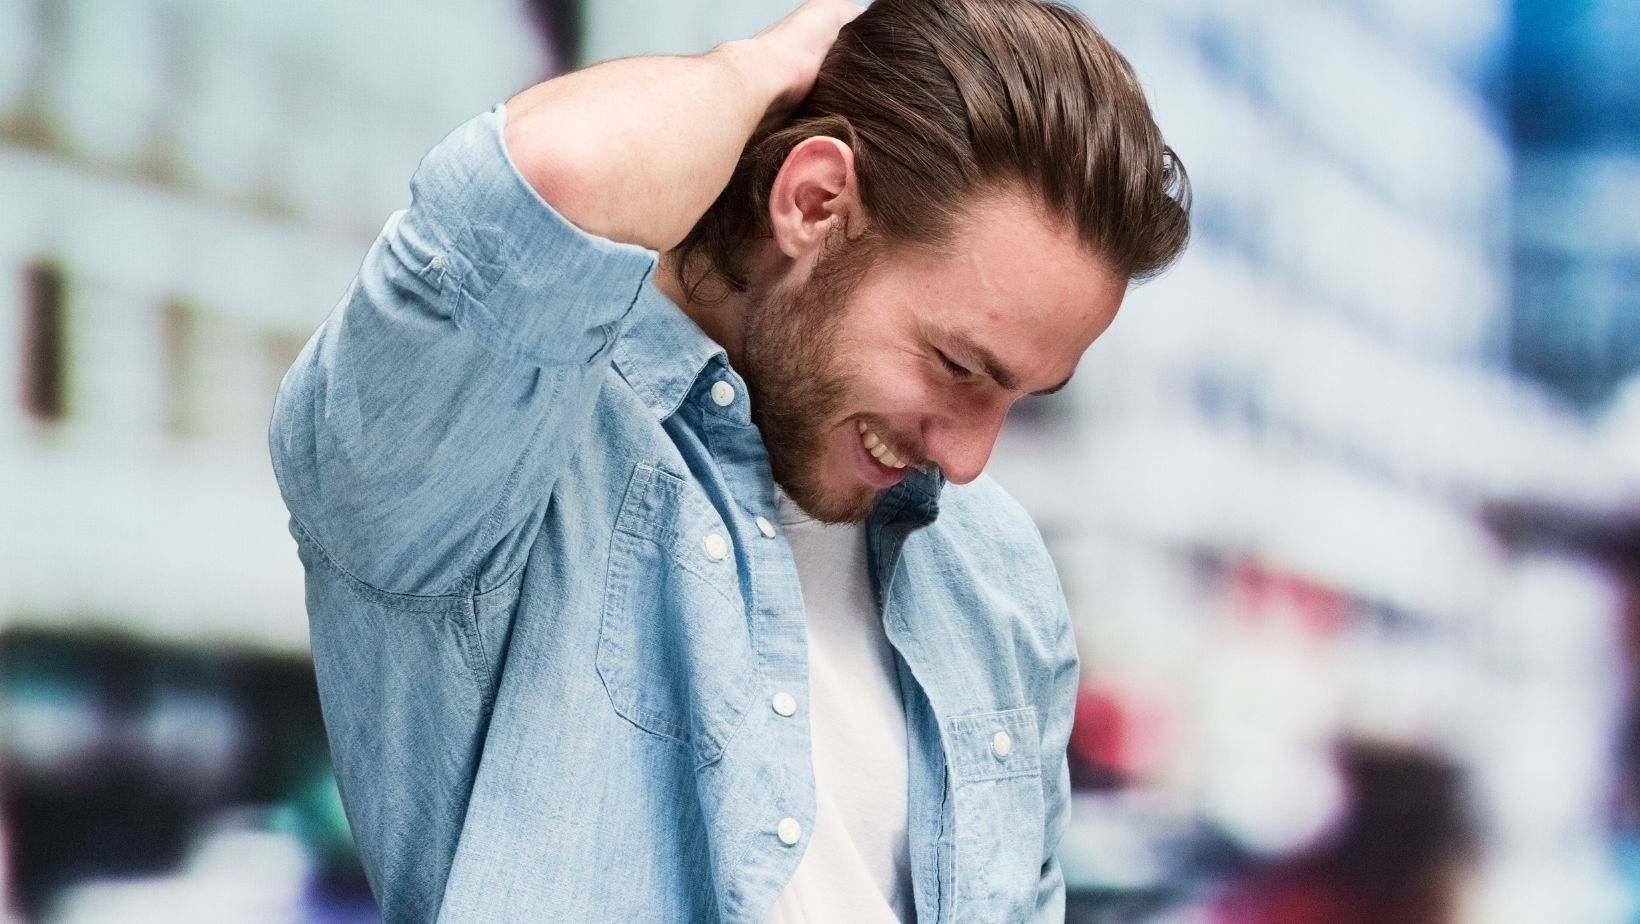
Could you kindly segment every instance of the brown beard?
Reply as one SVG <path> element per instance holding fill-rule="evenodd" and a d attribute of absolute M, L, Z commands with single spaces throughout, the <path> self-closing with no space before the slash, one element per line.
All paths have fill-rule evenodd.
<path fill-rule="evenodd" d="M 797 288 L 772 291 L 754 302 L 744 321 L 741 351 L 742 374 L 751 398 L 751 417 L 763 436 L 774 480 L 803 512 L 824 523 L 853 523 L 865 521 L 875 506 L 878 492 L 865 483 L 848 488 L 828 487 L 823 481 L 822 465 L 827 437 L 843 417 L 848 397 L 855 392 L 838 336 L 849 299 L 872 262 L 874 248 L 860 240 L 831 248 L 820 258 L 808 280 Z"/>

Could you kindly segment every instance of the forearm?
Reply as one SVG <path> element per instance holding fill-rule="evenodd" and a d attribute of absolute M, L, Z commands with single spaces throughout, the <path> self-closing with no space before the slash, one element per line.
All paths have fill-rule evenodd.
<path fill-rule="evenodd" d="M 704 54 L 684 57 L 659 56 L 617 59 L 555 78 L 522 92 L 507 103 L 506 149 L 531 186 L 569 221 L 590 233 L 664 252 L 679 243 L 728 182 L 741 151 L 763 117 L 790 86 L 789 66 L 755 39 L 726 43 Z"/>

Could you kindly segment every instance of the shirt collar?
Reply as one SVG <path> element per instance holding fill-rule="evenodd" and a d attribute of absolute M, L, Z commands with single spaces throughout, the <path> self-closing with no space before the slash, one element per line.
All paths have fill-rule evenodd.
<path fill-rule="evenodd" d="M 938 517 L 941 493 L 946 483 L 943 473 L 937 468 L 927 471 L 919 469 L 909 472 L 904 479 L 885 495 L 885 500 L 898 493 L 905 499 L 901 508 L 917 526 L 926 525 Z"/>
<path fill-rule="evenodd" d="M 617 371 L 659 419 L 664 421 L 676 412 L 706 367 L 715 360 L 724 368 L 729 369 L 725 351 L 651 283 L 646 282 L 642 287 L 626 328 L 613 350 L 612 358 Z"/>

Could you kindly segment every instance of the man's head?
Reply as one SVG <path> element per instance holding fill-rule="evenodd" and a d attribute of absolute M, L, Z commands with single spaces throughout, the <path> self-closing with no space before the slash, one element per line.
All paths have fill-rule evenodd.
<path fill-rule="evenodd" d="M 1012 402 L 1027 394 L 1054 390 L 1068 378 L 1082 354 L 1113 320 L 1129 281 L 1159 273 L 1181 252 L 1188 236 L 1189 182 L 1158 132 L 1130 66 L 1077 12 L 1028 0 L 878 0 L 839 34 L 810 94 L 785 125 L 751 140 L 726 190 L 674 253 L 691 303 L 710 285 L 744 306 L 729 353 L 747 382 L 777 482 L 811 515 L 826 521 L 859 521 L 908 465 L 933 464 L 957 484 L 978 477 Z"/>

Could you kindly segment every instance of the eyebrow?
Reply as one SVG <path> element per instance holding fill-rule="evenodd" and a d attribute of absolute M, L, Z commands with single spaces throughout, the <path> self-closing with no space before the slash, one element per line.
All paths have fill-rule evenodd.
<path fill-rule="evenodd" d="M 969 355 L 1003 389 L 1011 391 L 1017 388 L 1019 383 L 1019 376 L 1007 367 L 988 349 L 964 335 L 953 333 L 951 336 L 958 351 Z M 1070 375 L 1065 380 L 1049 388 L 1031 392 L 1035 396 L 1045 396 L 1054 394 L 1064 388 L 1072 380 Z"/>

